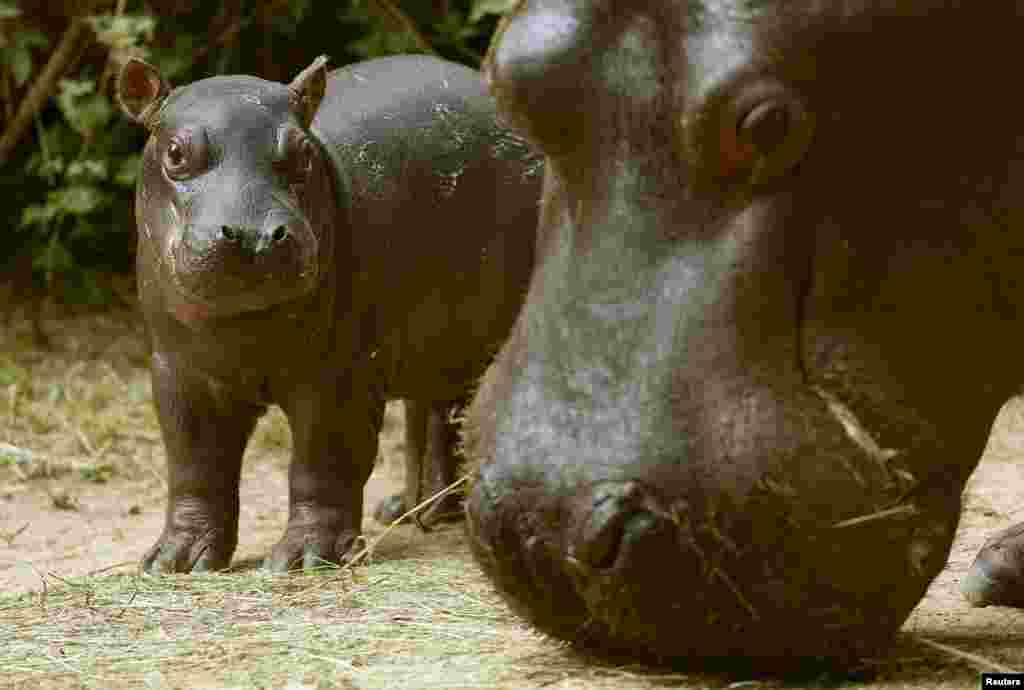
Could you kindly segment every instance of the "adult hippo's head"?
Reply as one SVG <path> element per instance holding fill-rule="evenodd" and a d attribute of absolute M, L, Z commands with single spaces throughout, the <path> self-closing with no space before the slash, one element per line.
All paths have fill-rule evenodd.
<path fill-rule="evenodd" d="M 154 67 L 138 59 L 128 60 L 118 79 L 118 96 L 125 113 L 152 133 L 145 147 L 136 196 L 136 219 L 140 234 L 140 272 L 143 280 L 158 283 L 167 307 L 180 321 L 195 326 L 212 317 L 223 317 L 264 309 L 306 295 L 317 286 L 324 252 L 326 209 L 332 209 L 334 194 L 326 155 L 308 130 L 326 89 L 326 58 L 319 58 L 288 86 L 248 76 L 211 77 L 173 90 Z"/>
<path fill-rule="evenodd" d="M 1024 322 L 1024 139 L 1016 63 L 1004 52 L 1024 34 L 1024 5 L 1014 0 L 969 3 L 934 0 L 526 0 L 506 22 L 490 53 L 486 74 L 507 119 L 545 151 L 548 162 L 535 272 L 514 333 L 485 377 L 468 416 L 467 452 L 479 462 L 468 504 L 470 539 L 480 563 L 512 605 L 543 631 L 606 649 L 665 658 L 737 656 L 788 663 L 811 656 L 847 659 L 872 652 L 891 638 L 945 562 L 958 519 L 961 490 L 982 451 L 994 414 L 1024 379 L 1019 351 Z"/>

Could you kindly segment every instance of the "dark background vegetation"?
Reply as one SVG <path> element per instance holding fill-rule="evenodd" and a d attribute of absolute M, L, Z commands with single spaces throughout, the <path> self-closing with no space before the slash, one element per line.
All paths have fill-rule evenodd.
<path fill-rule="evenodd" d="M 509 10 L 516 0 L 143 0 L 0 0 L 0 216 L 7 220 L 0 234 L 0 317 L 20 299 L 38 303 L 44 296 L 61 305 L 103 305 L 119 297 L 110 276 L 132 274 L 136 236 L 132 208 L 135 178 L 145 133 L 123 117 L 112 99 L 117 70 L 133 54 L 154 63 L 175 86 L 219 73 L 245 73 L 286 83 L 319 54 L 328 54 L 333 66 L 391 53 L 432 52 L 477 68 L 501 14 Z"/>

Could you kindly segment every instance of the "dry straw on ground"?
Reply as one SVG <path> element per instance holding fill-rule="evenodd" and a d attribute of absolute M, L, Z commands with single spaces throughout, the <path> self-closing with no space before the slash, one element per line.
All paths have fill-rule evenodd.
<path fill-rule="evenodd" d="M 104 314 L 47 322 L 59 349 L 51 354 L 31 349 L 27 323 L 0 332 L 0 688 L 294 688 L 445 688 L 514 688 L 605 689 L 779 687 L 783 682 L 746 673 L 700 674 L 589 658 L 531 631 L 498 599 L 471 559 L 458 526 L 423 535 L 409 525 L 388 530 L 367 521 L 368 557 L 357 567 L 281 577 L 262 574 L 252 566 L 280 534 L 286 512 L 284 471 L 291 439 L 283 415 L 276 411 L 262 421 L 246 458 L 240 555 L 233 573 L 197 576 L 147 577 L 136 575 L 134 563 L 159 532 L 165 488 L 162 446 L 152 411 L 140 327 L 130 314 Z M 986 533 L 1009 522 L 1021 485 L 1016 459 L 1024 445 L 1024 404 L 1006 408 L 984 472 L 976 479 L 950 568 L 939 578 L 889 657 L 867 663 L 868 676 L 823 675 L 817 671 L 787 684 L 793 687 L 978 688 L 978 670 L 1024 669 L 1024 622 L 1015 610 L 969 610 L 958 597 L 955 582 Z M 391 407 L 382 437 L 382 461 L 367 493 L 374 500 L 398 488 L 397 457 L 401 449 L 401 417 Z"/>

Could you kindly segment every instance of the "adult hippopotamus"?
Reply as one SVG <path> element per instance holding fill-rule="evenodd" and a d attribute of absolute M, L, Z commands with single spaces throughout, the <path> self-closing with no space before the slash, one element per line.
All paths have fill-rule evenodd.
<path fill-rule="evenodd" d="M 246 441 L 267 405 L 279 404 L 289 419 L 293 444 L 288 525 L 264 563 L 272 571 L 342 560 L 360 531 L 364 485 L 374 464 L 385 399 L 402 398 L 414 402 L 409 447 L 437 478 L 451 475 L 436 466 L 451 460 L 447 411 L 472 386 L 507 335 L 522 300 L 532 263 L 542 161 L 521 139 L 496 123 L 494 103 L 477 72 L 433 57 L 403 56 L 366 61 L 328 74 L 322 57 L 286 85 L 243 75 L 208 78 L 173 90 L 154 67 L 133 58 L 119 76 L 118 94 L 125 113 L 149 129 L 136 196 L 139 292 L 153 346 L 152 377 L 155 402 L 167 452 L 169 494 L 164 532 L 142 561 L 147 572 L 186 572 L 227 567 L 237 543 L 240 468 Z"/>
<path fill-rule="evenodd" d="M 1018 1 L 720 0 L 526 0 L 503 24 L 484 69 L 503 116 L 547 155 L 536 262 L 524 308 L 467 412 L 466 452 L 478 466 L 467 502 L 469 534 L 477 559 L 512 606 L 545 632 L 602 649 L 672 659 L 735 657 L 785 664 L 810 657 L 850 659 L 885 646 L 945 563 L 961 509 L 961 492 L 981 453 L 996 412 L 1024 380 L 1024 141 L 1016 63 L 1004 51 L 1024 34 L 1024 4 Z M 1020 527 L 977 564 L 967 589 L 982 603 L 1000 586 L 1023 595 Z"/>

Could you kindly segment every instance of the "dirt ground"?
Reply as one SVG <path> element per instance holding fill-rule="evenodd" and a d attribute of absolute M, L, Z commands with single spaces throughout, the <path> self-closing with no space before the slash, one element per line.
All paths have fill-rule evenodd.
<path fill-rule="evenodd" d="M 5 333 L 0 330 L 0 445 L 0 475 L 0 592 L 29 591 L 40 586 L 40 574 L 50 571 L 62 576 L 81 576 L 113 568 L 130 569 L 161 532 L 165 506 L 164 454 L 151 404 L 143 329 L 134 314 L 127 312 L 50 320 L 46 327 L 56 347 L 52 353 L 35 349 L 26 323 L 17 322 Z M 285 416 L 275 407 L 261 421 L 245 457 L 241 494 L 240 539 L 235 561 L 261 558 L 280 536 L 287 519 L 287 468 L 290 439 Z M 382 531 L 370 515 L 379 500 L 399 490 L 402 478 L 402 405 L 393 403 L 388 405 L 377 468 L 364 491 L 368 535 Z"/>
<path fill-rule="evenodd" d="M 34 349 L 28 324 L 16 318 L 11 328 L 0 325 L 0 593 L 40 590 L 47 572 L 62 577 L 130 571 L 161 531 L 164 507 L 163 452 L 151 406 L 144 339 L 139 320 L 128 311 L 50 319 L 45 324 L 57 347 L 52 353 Z M 904 627 L 918 643 L 913 653 L 934 654 L 960 669 L 1024 671 L 1024 614 L 1010 609 L 973 609 L 961 598 L 958 583 L 987 534 L 1024 518 L 1019 496 L 1024 486 L 1024 400 L 1015 399 L 1006 404 L 995 424 L 985 456 L 967 488 L 967 505 L 949 563 Z M 289 438 L 284 416 L 275 410 L 262 421 L 247 453 L 242 482 L 240 539 L 235 561 L 259 559 L 279 537 L 287 517 L 286 473 Z M 399 487 L 402 420 L 399 407 L 391 404 L 386 417 L 378 466 L 366 489 L 366 532 L 372 537 L 383 530 L 369 515 L 378 500 Z M 402 526 L 400 542 L 409 545 L 440 538 L 445 548 L 465 560 L 466 550 L 455 530 L 427 536 Z M 906 679 L 893 687 L 933 687 Z M 540 639 L 537 650 L 554 649 L 551 643 Z M 560 687 L 575 687 L 564 676 Z"/>

